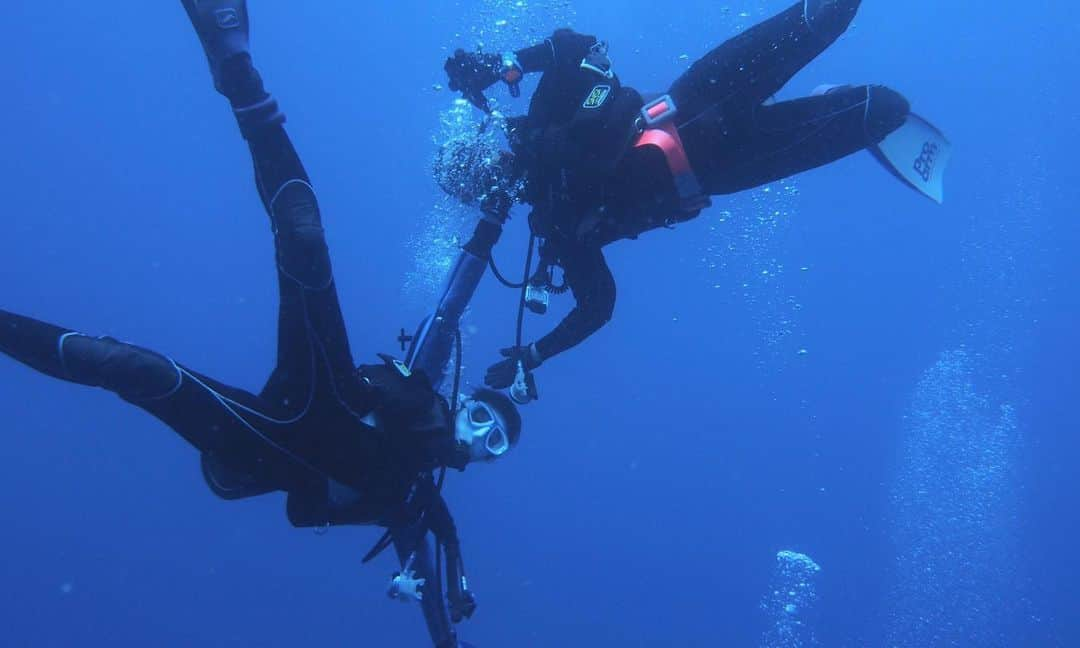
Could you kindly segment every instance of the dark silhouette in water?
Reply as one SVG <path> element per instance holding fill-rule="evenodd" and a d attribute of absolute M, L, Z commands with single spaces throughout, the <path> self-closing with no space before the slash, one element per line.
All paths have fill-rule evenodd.
<path fill-rule="evenodd" d="M 562 28 L 543 42 L 505 55 L 458 51 L 444 64 L 451 85 L 481 110 L 490 110 L 483 90 L 502 80 L 516 97 L 519 80 L 527 73 L 543 73 L 525 116 L 506 120 L 512 153 L 499 162 L 506 187 L 524 181 L 520 198 L 533 207 L 529 220 L 533 235 L 540 239 L 540 265 L 531 282 L 538 293 L 572 291 L 577 305 L 551 332 L 532 343 L 504 350 L 505 359 L 489 368 L 485 382 L 494 389 L 508 387 L 520 366 L 528 371 L 585 340 L 613 317 L 616 286 L 601 249 L 610 243 L 697 218 L 713 196 L 738 192 L 821 166 L 870 147 L 888 167 L 894 163 L 876 146 L 903 126 L 915 131 L 908 139 L 941 136 L 924 121 L 909 114 L 909 102 L 897 92 L 880 85 L 818 87 L 813 96 L 775 103 L 769 101 L 793 76 L 837 40 L 855 16 L 861 0 L 806 0 L 730 39 L 694 63 L 662 96 L 647 97 L 620 82 L 602 40 Z M 463 202 L 480 193 L 471 187 L 456 187 Z M 564 286 L 552 285 L 552 267 L 564 270 Z M 536 301 L 537 311 L 547 310 L 545 294 Z M 902 178 L 921 192 L 925 188 Z"/>
<path fill-rule="evenodd" d="M 442 470 L 501 457 L 518 441 L 521 419 L 507 396 L 485 389 L 450 403 L 436 392 L 451 354 L 457 324 L 486 266 L 487 256 L 502 230 L 499 221 L 484 220 L 462 253 L 435 316 L 423 327 L 406 364 L 384 356 L 383 363 L 354 367 L 314 190 L 283 126 L 285 119 L 253 66 L 248 47 L 248 19 L 245 0 L 182 1 L 204 45 L 217 90 L 229 99 L 254 160 L 257 188 L 273 227 L 280 297 L 277 365 L 259 394 L 225 385 L 161 354 L 108 337 L 96 337 L 0 310 L 0 351 L 41 372 L 63 380 L 107 389 L 166 423 L 201 453 L 203 473 L 212 492 L 230 501 L 284 490 L 289 520 L 296 526 L 380 525 L 389 531 L 371 555 L 393 542 L 403 566 L 392 582 L 391 596 L 420 598 L 431 637 L 438 647 L 461 646 L 450 623 L 471 616 L 477 604 L 465 581 L 457 529 L 440 492 Z M 436 566 L 445 552 L 447 602 Z M 428 533 L 436 538 L 434 561 Z"/>

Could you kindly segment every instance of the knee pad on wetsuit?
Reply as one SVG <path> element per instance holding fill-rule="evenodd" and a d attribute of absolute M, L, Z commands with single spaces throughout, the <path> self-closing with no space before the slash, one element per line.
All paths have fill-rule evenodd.
<path fill-rule="evenodd" d="M 313 189 L 307 182 L 300 180 L 290 180 L 280 189 L 270 202 L 270 207 L 277 243 L 279 265 L 282 271 L 307 289 L 322 289 L 329 285 L 332 278 L 328 251 L 317 202 Z"/>
<path fill-rule="evenodd" d="M 297 528 L 305 528 L 325 526 L 330 524 L 330 516 L 328 499 L 324 487 L 321 491 L 317 489 L 313 491 L 289 491 L 286 502 L 286 515 L 291 525 Z"/>
<path fill-rule="evenodd" d="M 205 452 L 201 454 L 200 465 L 204 479 L 212 492 L 221 499 L 228 500 L 235 500 L 259 496 L 276 490 L 276 486 L 272 485 L 268 480 L 263 480 L 236 467 L 230 465 L 212 453 Z"/>
<path fill-rule="evenodd" d="M 124 399 L 136 401 L 160 398 L 168 395 L 178 387 L 182 378 L 178 368 L 175 364 L 160 354 L 106 337 L 96 338 L 78 334 L 69 334 L 60 343 L 61 360 L 70 380 L 88 385 L 102 387 L 116 393 Z"/>
<path fill-rule="evenodd" d="M 902 94 L 884 86 L 868 86 L 868 105 L 865 118 L 865 127 L 867 136 L 873 143 L 877 143 L 902 125 L 910 112 L 910 104 Z"/>

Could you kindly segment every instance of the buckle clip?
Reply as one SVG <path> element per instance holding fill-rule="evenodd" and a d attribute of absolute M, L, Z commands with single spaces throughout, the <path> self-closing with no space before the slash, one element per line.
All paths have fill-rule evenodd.
<path fill-rule="evenodd" d="M 669 94 L 665 94 L 645 104 L 641 109 L 641 113 L 640 118 L 644 125 L 644 128 L 655 128 L 660 126 L 674 118 L 678 112 L 677 106 L 673 99 Z"/>

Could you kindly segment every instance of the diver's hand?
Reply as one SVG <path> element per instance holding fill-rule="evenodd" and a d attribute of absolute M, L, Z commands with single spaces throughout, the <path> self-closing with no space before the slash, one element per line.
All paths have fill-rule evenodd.
<path fill-rule="evenodd" d="M 387 592 L 389 597 L 404 602 L 416 601 L 418 602 L 423 600 L 423 591 L 426 580 L 425 578 L 417 578 L 415 572 L 411 569 L 406 568 L 403 572 L 398 572 L 394 574 Z"/>
<path fill-rule="evenodd" d="M 443 67 L 448 77 L 448 86 L 453 91 L 460 91 L 469 102 L 486 113 L 490 113 L 491 109 L 483 91 L 500 80 L 506 83 L 512 96 L 517 98 L 520 94 L 519 83 L 524 74 L 513 56 L 506 59 L 498 54 L 486 54 L 478 52 L 467 52 L 458 48 L 453 57 L 448 58 Z"/>
<path fill-rule="evenodd" d="M 486 113 L 490 113 L 490 107 L 483 91 L 501 79 L 502 58 L 495 54 L 486 54 L 458 49 L 453 56 L 447 59 L 444 65 L 444 69 L 448 77 L 448 85 L 451 91 L 460 91 L 469 102 Z"/>
<path fill-rule="evenodd" d="M 517 373 L 518 362 L 520 362 L 526 371 L 530 371 L 540 366 L 542 361 L 534 345 L 506 348 L 499 351 L 505 359 L 496 363 L 488 368 L 485 377 L 485 384 L 494 389 L 506 389 L 514 383 Z"/>
<path fill-rule="evenodd" d="M 449 610 L 451 619 L 454 623 L 458 623 L 467 618 L 471 618 L 477 607 L 475 598 L 471 591 L 466 590 L 459 596 L 453 597 L 449 602 Z"/>
<path fill-rule="evenodd" d="M 509 217 L 510 211 L 514 203 L 513 197 L 506 191 L 502 189 L 498 189 L 488 192 L 480 199 L 480 210 L 484 215 L 493 219 L 500 224 L 505 224 Z"/>

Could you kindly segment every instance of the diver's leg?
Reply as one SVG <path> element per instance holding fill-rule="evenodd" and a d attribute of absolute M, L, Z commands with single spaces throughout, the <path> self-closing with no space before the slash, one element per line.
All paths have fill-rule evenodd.
<path fill-rule="evenodd" d="M 105 388 L 133 401 L 166 397 L 174 391 L 180 382 L 180 371 L 176 365 L 160 354 L 123 343 L 108 337 L 94 338 L 27 317 L 0 310 L 0 351 L 18 361 L 52 377 L 80 384 Z"/>
<path fill-rule="evenodd" d="M 228 98 L 254 161 L 257 190 L 270 217 L 275 243 L 280 297 L 277 365 L 262 395 L 280 405 L 294 408 L 307 401 L 318 380 L 327 379 L 341 401 L 352 401 L 354 366 L 337 295 L 315 191 L 283 126 L 285 119 L 275 99 L 266 91 L 247 48 L 247 13 L 245 0 L 182 0 L 204 47 L 218 91 Z"/>
<path fill-rule="evenodd" d="M 712 195 L 737 192 L 827 164 L 877 143 L 904 123 L 909 111 L 909 104 L 901 94 L 882 86 L 840 87 L 825 94 L 759 107 L 750 118 L 752 122 L 739 136 L 719 139 L 713 142 L 713 159 L 702 165 L 699 176 L 706 191 Z"/>
<path fill-rule="evenodd" d="M 819 1 L 811 7 L 808 21 L 808 4 L 801 1 L 779 14 L 743 32 L 714 49 L 697 61 L 669 88 L 683 121 L 699 117 L 711 109 L 719 116 L 734 108 L 756 106 L 778 92 L 794 75 L 828 47 L 844 32 L 856 13 L 861 0 Z"/>
<path fill-rule="evenodd" d="M 300 386 L 328 380 L 342 404 L 352 408 L 355 369 L 340 305 L 316 195 L 290 140 L 282 126 L 274 125 L 248 138 L 256 170 L 257 185 L 270 218 L 274 235 L 279 289 L 278 363 L 263 394 L 270 398 L 296 400 L 301 394 L 292 393 Z M 313 376 L 312 371 L 320 371 L 327 375 Z"/>
<path fill-rule="evenodd" d="M 0 352 L 47 375 L 70 382 L 104 388 L 162 420 L 201 452 L 213 454 L 221 466 L 227 466 L 234 481 L 242 476 L 248 495 L 291 486 L 304 463 L 286 450 L 288 426 L 284 412 L 244 391 L 228 387 L 196 373 L 158 353 L 107 337 L 94 337 L 19 315 L 0 310 Z"/>

